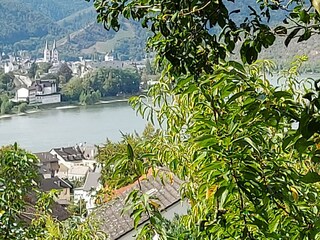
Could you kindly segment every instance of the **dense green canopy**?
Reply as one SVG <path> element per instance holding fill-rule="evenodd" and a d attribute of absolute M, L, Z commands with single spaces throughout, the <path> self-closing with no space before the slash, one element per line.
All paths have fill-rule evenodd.
<path fill-rule="evenodd" d="M 126 160 L 136 165 L 133 169 L 143 175 L 150 167 L 165 166 L 184 181 L 181 191 L 181 197 L 189 202 L 191 207 L 189 213 L 170 222 L 163 219 L 149 197 L 141 189 L 130 195 L 127 201 L 134 211 L 132 215 L 137 221 L 145 212 L 152 220 L 141 229 L 138 238 L 149 239 L 156 234 L 162 239 L 316 239 L 320 238 L 319 195 L 320 124 L 319 113 L 320 105 L 318 81 L 298 79 L 298 70 L 307 57 L 297 58 L 290 68 L 281 75 L 279 87 L 271 85 L 267 75 L 273 64 L 268 61 L 257 60 L 262 49 L 270 47 L 279 35 L 286 36 L 285 45 L 295 38 L 300 42 L 319 32 L 318 1 L 314 1 L 314 7 L 307 1 L 257 1 L 258 5 L 248 7 L 250 13 L 243 21 L 236 17 L 239 12 L 237 8 L 243 1 L 205 1 L 122 0 L 114 1 L 94 0 L 99 19 L 107 29 L 120 30 L 119 20 L 122 16 L 140 21 L 142 26 L 152 31 L 153 35 L 148 42 L 148 47 L 157 54 L 157 62 L 162 71 L 162 79 L 149 91 L 148 98 L 138 97 L 132 99 L 132 103 L 141 114 L 161 124 L 161 135 L 152 139 L 147 157 L 141 159 L 141 154 L 135 154 L 135 148 L 128 144 Z M 272 26 L 267 22 L 279 13 L 285 21 Z M 232 52 L 240 51 L 241 62 L 231 61 Z M 120 158 L 114 176 L 118 178 L 119 168 L 125 160 Z"/>

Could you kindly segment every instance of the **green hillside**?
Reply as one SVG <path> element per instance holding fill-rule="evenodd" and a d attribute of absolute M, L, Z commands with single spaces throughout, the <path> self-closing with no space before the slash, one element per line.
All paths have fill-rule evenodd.
<path fill-rule="evenodd" d="M 13 0 L 2 0 L 0 6 L 0 44 L 12 44 L 16 42 L 34 37 L 41 37 L 45 36 L 49 34 L 55 35 L 63 32 L 63 29 L 57 24 L 51 18 L 44 15 L 37 11 L 34 11 L 31 7 L 26 4 Z"/>
<path fill-rule="evenodd" d="M 93 5 L 83 0 L 27 0 L 23 1 L 17 0 L 2 0 L 0 6 L 0 17 L 2 20 L 0 23 L 0 51 L 8 52 L 15 52 L 21 50 L 28 50 L 34 58 L 42 55 L 44 43 L 47 41 L 51 42 L 57 39 L 57 45 L 59 49 L 61 57 L 67 60 L 76 58 L 80 56 L 88 56 L 99 53 L 103 54 L 117 49 L 121 49 L 121 57 L 127 59 L 134 59 L 138 54 L 138 59 L 144 56 L 143 52 L 146 35 L 144 30 L 141 35 L 142 28 L 138 24 L 128 21 L 123 21 L 123 28 L 118 32 L 110 31 L 106 31 L 101 24 L 96 23 L 96 14 Z M 138 41 L 141 46 L 133 52 L 127 48 L 127 44 L 122 45 L 122 42 L 131 38 L 136 39 L 132 42 Z"/>
<path fill-rule="evenodd" d="M 15 52 L 21 50 L 26 50 L 30 52 L 32 56 L 37 57 L 42 55 L 45 40 L 51 42 L 57 39 L 57 44 L 62 58 L 66 60 L 74 59 L 80 56 L 90 57 L 90 55 L 99 54 L 104 54 L 107 52 L 113 51 L 116 57 L 123 60 L 143 58 L 145 54 L 144 49 L 146 39 L 148 35 L 145 29 L 142 29 L 139 23 L 127 20 L 122 20 L 122 25 L 119 32 L 110 31 L 106 31 L 101 24 L 96 23 L 96 13 L 92 3 L 82 0 L 5 0 L 1 0 L 0 9 L 0 51 L 8 52 Z M 298 48 L 294 43 L 290 45 L 288 49 L 277 51 L 280 42 L 270 49 L 267 49 L 261 56 L 268 58 L 276 59 L 283 63 L 291 60 L 294 55 L 304 53 L 310 55 L 311 59 L 318 59 L 317 43 L 320 39 L 319 37 L 314 37 L 308 43 L 308 45 Z M 248 0 L 240 5 L 229 2 L 227 6 L 229 10 L 240 10 L 240 14 L 233 14 L 232 16 L 236 24 L 244 20 L 241 17 L 250 15 L 249 5 L 256 9 L 255 0 Z M 283 20 L 285 16 L 285 11 L 275 16 L 270 24 L 275 25 Z"/>

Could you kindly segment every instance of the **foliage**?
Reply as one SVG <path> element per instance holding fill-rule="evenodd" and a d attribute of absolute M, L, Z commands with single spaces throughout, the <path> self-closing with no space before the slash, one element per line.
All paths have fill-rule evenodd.
<path fill-rule="evenodd" d="M 62 91 L 64 100 L 71 100 L 78 101 L 83 104 L 92 104 L 100 100 L 101 97 L 115 96 L 119 94 L 133 94 L 139 91 L 140 80 L 140 76 L 135 72 L 130 70 L 114 69 L 105 68 L 101 68 L 87 75 L 82 78 L 78 78 L 74 77 L 66 84 L 62 87 Z"/>
<path fill-rule="evenodd" d="M 0 231 L 1 239 L 7 240 L 12 239 L 38 239 L 43 240 L 66 239 L 78 239 L 82 240 L 89 239 L 107 239 L 106 235 L 98 230 L 96 224 L 89 219 L 82 221 L 78 218 L 73 217 L 63 222 L 54 219 L 51 215 L 51 208 L 56 192 L 51 192 L 47 193 L 39 192 L 37 180 L 38 180 L 38 159 L 33 155 L 18 147 L 16 143 L 12 146 L 2 147 L 0 150 L 0 215 Z M 31 199 L 33 198 L 32 194 L 36 196 L 36 204 Z M 25 219 L 32 219 L 31 223 L 25 222 Z M 30 212 L 30 207 L 35 209 Z"/>
<path fill-rule="evenodd" d="M 73 72 L 72 71 L 69 67 L 67 63 L 62 63 L 62 64 L 59 69 L 57 74 L 58 74 L 60 81 L 60 83 L 65 83 L 69 81 L 72 77 Z"/>
<path fill-rule="evenodd" d="M 26 112 L 26 111 L 28 107 L 27 103 L 22 103 L 18 105 L 18 111 L 19 113 Z"/>
<path fill-rule="evenodd" d="M 19 216 L 24 210 L 25 205 L 27 204 L 25 196 L 37 186 L 36 179 L 37 181 L 37 160 L 35 156 L 24 151 L 18 148 L 17 143 L 13 146 L 3 147 L 0 150 L 0 200 L 0 209 L 1 214 L 0 221 L 0 235 L 5 239 L 25 239 L 25 236 L 28 232 L 19 220 Z"/>
<path fill-rule="evenodd" d="M 41 219 L 36 226 L 39 230 L 40 225 L 45 231 L 37 235 L 38 239 L 45 240 L 55 240 L 59 239 L 68 240 L 72 240 L 76 239 L 83 240 L 106 240 L 108 239 L 106 234 L 97 229 L 97 223 L 95 223 L 89 218 L 83 221 L 78 217 L 73 217 L 66 220 L 62 222 L 60 222 L 54 219 L 49 215 L 44 215 Z"/>
<path fill-rule="evenodd" d="M 1 102 L 0 109 L 0 114 L 5 114 L 10 113 L 13 107 L 13 104 L 9 99 L 8 95 L 4 94 L 0 96 L 0 104 Z"/>
<path fill-rule="evenodd" d="M 142 135 L 135 134 L 123 135 L 123 139 L 119 142 L 112 142 L 109 140 L 101 147 L 99 147 L 98 157 L 98 161 L 102 166 L 101 177 L 100 182 L 110 190 L 117 189 L 132 183 L 139 177 L 144 174 L 149 170 L 145 165 L 146 159 L 153 156 L 145 153 L 149 151 L 148 142 L 157 135 L 157 131 L 150 125 L 147 125 Z M 135 156 L 128 157 L 128 151 L 134 149 Z M 139 162 L 139 168 L 138 170 L 133 162 Z M 143 173 L 140 172 L 144 169 Z M 126 176 L 125 178 L 122 176 Z"/>
<path fill-rule="evenodd" d="M 42 73 L 43 74 L 48 73 L 49 69 L 53 66 L 52 63 L 45 62 L 41 62 L 37 64 L 38 66 L 38 70 L 41 76 Z"/>
<path fill-rule="evenodd" d="M 5 92 L 3 93 L 12 92 L 15 86 L 14 83 L 14 75 L 11 73 L 6 73 L 0 72 L 0 92 Z"/>
<path fill-rule="evenodd" d="M 129 195 L 127 201 L 134 211 L 132 215 L 136 224 L 144 213 L 151 219 L 140 231 L 138 239 L 149 239 L 156 234 L 162 239 L 216 239 L 320 239 L 319 214 L 320 207 L 318 201 L 320 177 L 319 173 L 320 95 L 319 81 L 297 80 L 297 72 L 305 57 L 298 59 L 285 74 L 279 87 L 272 86 L 266 76 L 266 70 L 273 66 L 267 61 L 257 61 L 259 51 L 272 46 L 277 36 L 287 34 L 285 42 L 286 46 L 294 37 L 303 42 L 319 31 L 319 14 L 308 1 L 258 1 L 260 8 L 249 7 L 250 15 L 241 22 L 235 21 L 238 10 L 231 11 L 229 1 L 153 1 L 149 0 L 117 1 L 96 0 L 94 3 L 98 13 L 98 19 L 108 29 L 119 30 L 119 17 L 132 18 L 141 22 L 142 26 L 151 30 L 153 34 L 147 45 L 157 53 L 157 63 L 163 68 L 162 77 L 159 83 L 150 89 L 148 98 L 133 97 L 132 103 L 142 115 L 153 121 L 154 116 L 162 127 L 159 135 L 151 140 L 153 158 L 144 158 L 143 164 L 135 160 L 137 155 L 131 144 L 127 144 L 127 159 L 131 159 L 132 169 L 141 169 L 140 174 L 152 165 L 165 166 L 185 182 L 181 187 L 181 197 L 189 201 L 191 207 L 188 214 L 169 224 L 163 218 L 141 190 L 136 190 Z M 273 11 L 278 12 L 288 10 L 288 19 L 273 29 L 267 23 Z M 229 60 L 226 56 L 234 51 L 237 43 L 241 43 L 240 52 L 242 63 Z M 126 166 L 121 164 L 124 158 L 120 158 L 113 163 L 125 174 Z M 172 229 L 173 224 L 179 227 Z"/>
<path fill-rule="evenodd" d="M 37 69 L 38 71 L 38 66 L 34 61 L 31 65 L 30 69 L 28 71 L 28 77 L 32 79 L 34 79 L 36 77 Z"/>
<path fill-rule="evenodd" d="M 88 215 L 87 214 L 86 203 L 84 199 L 80 199 L 78 202 L 70 204 L 68 207 L 68 211 L 74 216 L 84 217 Z"/>

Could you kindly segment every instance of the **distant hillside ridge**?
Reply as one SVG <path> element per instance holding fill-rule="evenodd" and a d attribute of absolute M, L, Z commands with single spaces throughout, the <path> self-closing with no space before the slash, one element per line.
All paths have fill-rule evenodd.
<path fill-rule="evenodd" d="M 65 60 L 78 59 L 78 57 L 96 58 L 98 54 L 102 60 L 104 54 L 111 52 L 117 60 L 140 60 L 146 56 L 145 49 L 145 45 L 147 38 L 151 33 L 147 30 L 141 27 L 140 23 L 135 21 L 122 19 L 120 32 L 108 31 L 104 29 L 102 24 L 96 22 L 97 20 L 96 13 L 92 3 L 82 0 L 1 0 L 0 7 L 0 52 L 10 53 L 22 50 L 28 51 L 33 58 L 42 57 L 44 45 L 46 41 L 50 42 L 57 41 L 57 45 L 61 59 Z M 277 59 L 281 62 L 288 61 L 296 54 L 304 53 L 310 55 L 311 59 L 319 59 L 318 54 L 317 43 L 320 39 L 318 35 L 309 40 L 307 45 L 302 48 L 300 43 L 297 50 L 294 40 L 289 48 L 285 49 L 281 52 L 277 51 L 275 47 L 265 50 L 261 56 L 265 58 Z M 252 12 L 248 5 L 257 10 L 260 9 L 255 0 L 248 0 L 246 1 L 225 2 L 230 12 L 239 9 L 240 13 L 231 15 L 236 23 L 239 24 Z M 275 26 L 285 18 L 286 11 L 275 14 L 271 11 L 271 21 L 269 24 Z M 279 46 L 281 41 L 277 41 L 275 46 Z"/>

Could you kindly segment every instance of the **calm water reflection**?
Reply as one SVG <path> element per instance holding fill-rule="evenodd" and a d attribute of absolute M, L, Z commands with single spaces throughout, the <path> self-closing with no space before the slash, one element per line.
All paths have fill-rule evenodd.
<path fill-rule="evenodd" d="M 71 146 L 77 143 L 85 142 L 93 144 L 98 144 L 102 143 L 108 138 L 115 141 L 121 139 L 121 132 L 125 133 L 142 132 L 146 123 L 141 117 L 136 115 L 135 111 L 126 103 L 114 103 L 112 104 L 107 104 L 84 107 L 79 107 L 71 109 L 58 109 L 47 110 L 31 114 L 20 116 L 16 116 L 6 119 L 0 119 L 0 146 L 17 142 L 20 146 L 33 152 L 50 150 L 52 147 Z"/>

